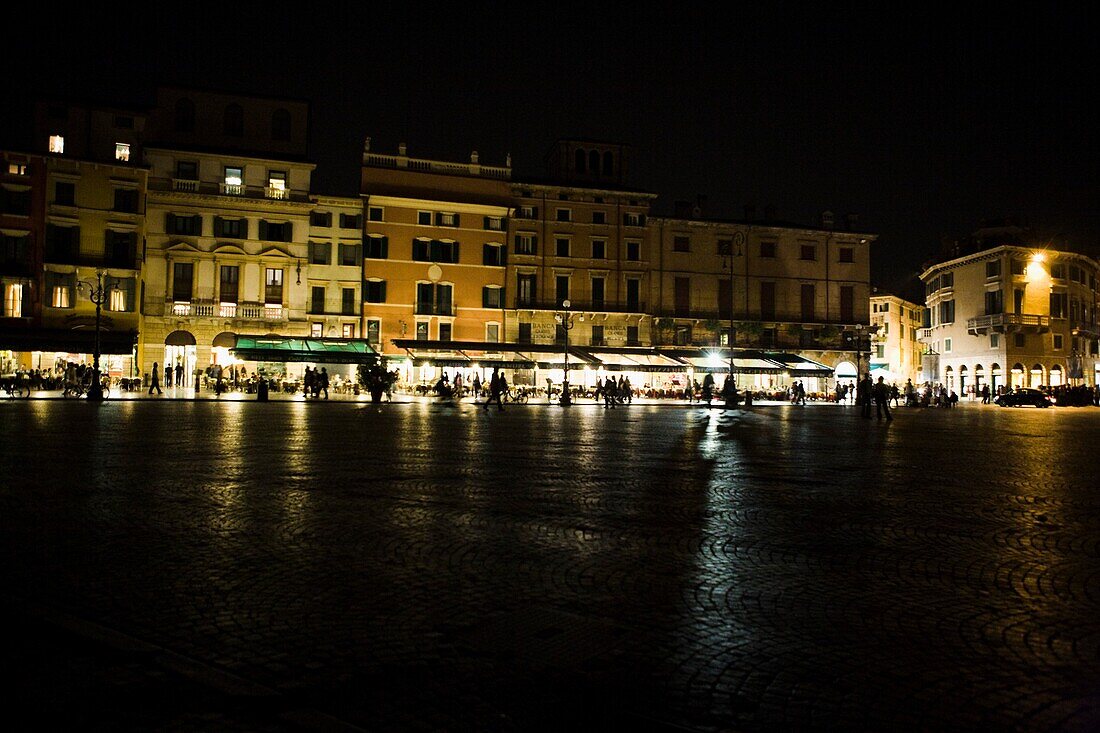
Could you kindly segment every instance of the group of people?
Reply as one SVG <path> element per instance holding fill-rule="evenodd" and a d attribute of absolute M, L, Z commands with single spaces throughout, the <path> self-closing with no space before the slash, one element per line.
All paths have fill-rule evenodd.
<path fill-rule="evenodd" d="M 321 367 L 319 370 L 307 366 L 303 378 L 303 394 L 307 399 L 311 397 L 315 399 L 319 399 L 323 391 L 323 399 L 328 399 L 328 391 L 330 384 L 329 376 L 325 367 Z"/>
<path fill-rule="evenodd" d="M 617 382 L 614 377 L 598 378 L 595 386 L 594 399 L 598 402 L 603 399 L 605 409 L 614 407 L 618 404 L 632 404 L 633 392 L 629 378 L 621 374 Z"/>

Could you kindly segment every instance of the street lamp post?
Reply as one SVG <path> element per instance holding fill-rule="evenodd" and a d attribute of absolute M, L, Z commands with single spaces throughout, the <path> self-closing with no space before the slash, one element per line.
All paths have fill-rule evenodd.
<path fill-rule="evenodd" d="M 729 286 L 730 295 L 729 312 L 729 329 L 727 337 L 728 357 L 728 366 L 729 380 L 734 380 L 731 386 L 736 387 L 736 382 L 734 374 L 734 336 L 735 298 L 733 258 L 743 256 L 742 244 L 745 236 L 740 232 L 736 232 L 730 248 L 725 254 L 722 267 L 728 267 L 730 275 Z M 725 396 L 727 407 L 732 402 L 736 402 L 733 389 L 727 389 Z"/>
<path fill-rule="evenodd" d="M 562 393 L 559 404 L 564 407 L 570 406 L 572 403 L 569 386 L 569 363 L 568 359 L 569 341 L 569 332 L 574 326 L 573 315 L 570 311 L 571 301 L 567 299 L 562 302 L 563 311 L 555 315 L 556 322 L 562 327 L 564 336 L 563 367 L 563 380 Z"/>
<path fill-rule="evenodd" d="M 100 268 L 96 273 L 96 280 L 95 284 L 89 281 L 80 281 L 78 286 L 87 291 L 89 299 L 95 304 L 93 367 L 92 381 L 88 391 L 88 400 L 103 401 L 104 397 L 101 381 L 100 365 L 101 347 L 100 349 L 101 315 L 102 307 L 110 295 L 110 280 L 106 288 L 104 284 L 104 271 Z"/>

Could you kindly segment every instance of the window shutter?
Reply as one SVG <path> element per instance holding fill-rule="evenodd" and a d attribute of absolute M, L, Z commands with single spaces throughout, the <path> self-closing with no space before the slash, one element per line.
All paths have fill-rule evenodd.
<path fill-rule="evenodd" d="M 531 254 L 536 255 L 538 251 L 538 235 L 532 235 L 532 249 Z"/>
<path fill-rule="evenodd" d="M 166 215 L 165 230 L 167 233 L 172 234 L 176 232 L 175 223 L 175 215 L 172 213 L 167 213 Z"/>
<path fill-rule="evenodd" d="M 491 245 L 487 244 L 483 244 L 483 265 L 487 265 L 496 264 L 492 262 L 493 254 Z"/>
<path fill-rule="evenodd" d="M 455 241 L 452 245 L 452 263 L 459 263 L 459 242 Z"/>
<path fill-rule="evenodd" d="M 222 217 L 215 216 L 213 221 L 214 231 L 214 236 L 217 237 L 223 236 L 224 230 L 223 220 Z"/>
<path fill-rule="evenodd" d="M 457 212 L 453 216 L 453 224 L 456 228 L 460 226 L 460 216 Z"/>
<path fill-rule="evenodd" d="M 645 226 L 646 224 L 646 215 L 644 214 L 640 214 L 639 217 L 639 226 Z"/>
<path fill-rule="evenodd" d="M 259 222 L 259 239 L 263 240 L 267 240 L 268 228 L 268 223 L 264 220 L 261 219 Z"/>
<path fill-rule="evenodd" d="M 240 218 L 240 239 L 249 239 L 249 220 L 245 218 Z"/>
<path fill-rule="evenodd" d="M 379 302 L 386 302 L 386 281 L 381 281 L 379 285 L 380 285 L 379 290 Z"/>
<path fill-rule="evenodd" d="M 412 244 L 412 259 L 415 261 L 423 261 L 427 260 L 427 255 L 428 243 L 424 240 L 414 238 Z"/>
<path fill-rule="evenodd" d="M 482 308 L 489 308 L 489 292 L 490 288 L 487 286 L 483 286 L 482 293 Z"/>
<path fill-rule="evenodd" d="M 490 226 L 490 217 L 488 216 L 484 216 L 483 219 L 483 229 L 489 230 Z"/>
<path fill-rule="evenodd" d="M 506 266 L 507 262 L 507 251 L 506 247 L 498 247 L 499 265 L 502 266 Z"/>
<path fill-rule="evenodd" d="M 501 287 L 499 290 L 499 307 L 504 309 L 505 305 L 505 288 Z"/>

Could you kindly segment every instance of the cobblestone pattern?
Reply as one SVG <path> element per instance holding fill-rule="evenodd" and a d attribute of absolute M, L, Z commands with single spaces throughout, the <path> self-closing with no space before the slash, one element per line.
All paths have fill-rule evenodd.
<path fill-rule="evenodd" d="M 11 595 L 120 631 L 278 692 L 280 709 L 303 706 L 371 730 L 508 730 L 594 728 L 729 730 L 1095 730 L 1100 728 L 1100 503 L 1095 446 L 1100 435 L 1100 410 L 1009 410 L 971 405 L 953 411 L 900 409 L 892 424 L 861 420 L 851 407 L 769 407 L 733 412 L 645 407 L 608 411 L 593 407 L 482 411 L 472 406 L 174 402 L 89 404 L 33 401 L 0 404 L 0 574 Z"/>

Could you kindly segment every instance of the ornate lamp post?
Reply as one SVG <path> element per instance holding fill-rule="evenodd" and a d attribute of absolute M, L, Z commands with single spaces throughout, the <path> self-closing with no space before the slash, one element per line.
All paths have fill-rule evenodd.
<path fill-rule="evenodd" d="M 108 280 L 105 287 L 103 269 L 96 269 L 96 282 L 82 280 L 78 282 L 78 289 L 87 292 L 89 298 L 95 305 L 94 349 L 93 354 L 93 370 L 92 381 L 88 391 L 88 400 L 103 401 L 104 397 L 101 383 L 100 362 L 100 350 L 101 312 L 103 304 L 109 299 L 111 290 L 119 283 Z"/>
<path fill-rule="evenodd" d="M 574 314 L 570 313 L 571 301 L 567 299 L 562 302 L 563 311 L 555 314 L 555 320 L 562 328 L 564 336 L 564 345 L 563 382 L 562 393 L 559 404 L 564 407 L 570 406 L 572 403 L 569 386 L 569 363 L 568 359 L 569 341 L 569 332 L 574 326 Z M 583 314 L 580 319 L 583 321 Z"/>

